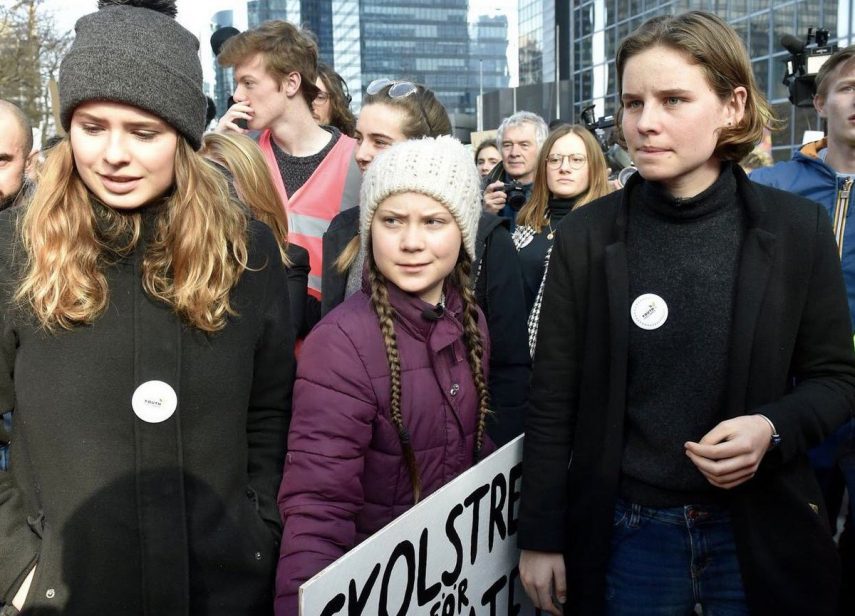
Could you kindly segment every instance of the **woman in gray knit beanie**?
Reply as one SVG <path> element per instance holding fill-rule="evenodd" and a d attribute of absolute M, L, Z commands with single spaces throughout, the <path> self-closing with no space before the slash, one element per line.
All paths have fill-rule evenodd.
<path fill-rule="evenodd" d="M 206 111 L 196 39 L 175 21 L 175 1 L 100 1 L 99 10 L 78 20 L 75 40 L 60 69 L 61 119 L 68 136 L 50 152 L 31 200 L 19 210 L 0 214 L 0 357 L 0 409 L 13 411 L 11 471 L 0 474 L 0 602 L 28 613 L 103 614 L 270 614 L 281 524 L 274 500 L 282 465 L 293 375 L 293 338 L 283 264 L 270 229 L 247 218 L 244 207 L 232 200 L 224 175 L 198 155 Z"/>

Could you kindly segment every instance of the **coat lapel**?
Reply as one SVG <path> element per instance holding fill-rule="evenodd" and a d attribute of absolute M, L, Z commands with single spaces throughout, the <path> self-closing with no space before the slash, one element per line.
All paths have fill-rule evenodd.
<path fill-rule="evenodd" d="M 765 228 L 765 207 L 743 172 L 737 167 L 734 171 L 737 177 L 737 191 L 745 206 L 749 228 L 745 235 L 739 261 L 734 300 L 729 359 L 729 374 L 725 413 L 728 418 L 745 414 L 754 339 L 773 264 L 776 247 L 776 236 Z"/>
<path fill-rule="evenodd" d="M 609 364 L 611 388 L 609 395 L 608 423 L 613 435 L 622 434 L 626 399 L 628 354 L 629 326 L 628 270 L 626 254 L 626 245 L 622 240 L 607 246 L 605 252 L 605 263 L 608 299 L 610 342 L 610 357 Z"/>

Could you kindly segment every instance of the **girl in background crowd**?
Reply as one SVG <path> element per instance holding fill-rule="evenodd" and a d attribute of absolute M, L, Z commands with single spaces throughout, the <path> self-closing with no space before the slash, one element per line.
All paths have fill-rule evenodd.
<path fill-rule="evenodd" d="M 586 127 L 579 125 L 563 125 L 551 132 L 540 151 L 531 197 L 519 212 L 513 238 L 514 244 L 520 256 L 528 317 L 529 350 L 534 353 L 543 288 L 553 243 L 559 223 L 571 210 L 608 194 L 608 173 L 606 161 L 597 141 Z"/>
<path fill-rule="evenodd" d="M 300 327 L 303 321 L 307 295 L 307 284 L 309 272 L 309 256 L 307 250 L 288 241 L 287 217 L 279 199 L 262 153 L 256 142 L 248 137 L 235 133 L 217 133 L 211 132 L 204 135 L 200 154 L 224 168 L 232 178 L 237 196 L 250 210 L 253 217 L 270 227 L 278 244 L 281 258 L 287 272 L 290 316 L 296 338 L 301 335 Z"/>
<path fill-rule="evenodd" d="M 622 133 L 638 169 L 623 190 L 569 214 L 556 238 L 544 292 L 524 450 L 519 533 L 521 579 L 534 604 L 554 613 L 595 614 L 692 614 L 699 603 L 704 614 L 835 615 L 839 581 L 839 564 L 820 493 L 806 454 L 849 417 L 855 402 L 855 366 L 847 301 L 829 218 L 822 207 L 796 196 L 750 182 L 737 164 L 772 122 L 772 110 L 757 89 L 745 47 L 733 29 L 714 14 L 691 12 L 652 18 L 621 42 L 616 59 Z"/>
<path fill-rule="evenodd" d="M 482 178 L 488 175 L 493 168 L 501 162 L 501 155 L 497 146 L 495 139 L 486 139 L 479 144 L 475 151 L 475 157 L 476 165 Z"/>
<path fill-rule="evenodd" d="M 312 114 L 317 123 L 321 125 L 330 125 L 334 126 L 347 136 L 353 137 L 355 129 L 355 118 L 349 107 L 351 102 L 351 97 L 348 91 L 346 81 L 328 65 L 318 62 L 318 75 L 316 82 L 319 92 L 312 104 Z"/>
<path fill-rule="evenodd" d="M 0 320 L 0 408 L 14 410 L 11 471 L 0 474 L 0 599 L 29 614 L 269 614 L 273 600 L 273 582 L 281 525 L 275 501 L 290 410 L 293 348 L 285 274 L 275 240 L 266 225 L 248 219 L 244 208 L 231 198 L 225 177 L 196 153 L 201 144 L 206 112 L 197 39 L 174 20 L 176 6 L 171 2 L 102 3 L 102 9 L 77 21 L 76 38 L 60 67 L 61 121 L 69 136 L 49 153 L 30 203 L 0 216 L 0 277 L 3 305 Z"/>
<path fill-rule="evenodd" d="M 479 219 L 472 278 L 477 302 L 486 316 L 489 330 L 496 333 L 492 346 L 489 387 L 493 406 L 488 429 L 492 440 L 501 446 L 521 433 L 530 375 L 530 361 L 525 324 L 526 314 L 519 261 L 506 225 L 500 217 L 484 213 Z M 363 173 L 369 168 L 375 156 L 390 146 L 405 140 L 451 134 L 451 124 L 447 112 L 431 90 L 419 84 L 381 79 L 371 83 L 368 87 L 358 121 L 356 159 Z M 358 208 L 344 211 L 333 220 L 324 238 L 324 261 L 322 314 L 326 314 L 360 287 L 364 256 L 359 250 L 358 225 Z"/>
<path fill-rule="evenodd" d="M 355 155 L 358 166 L 364 175 L 375 155 L 385 149 L 404 140 L 451 135 L 451 124 L 447 112 L 431 90 L 417 84 L 380 79 L 370 83 L 363 98 L 361 111 L 356 125 L 355 136 L 358 143 Z M 333 219 L 323 239 L 324 263 L 322 298 L 322 317 L 360 287 L 365 256 L 359 252 L 359 208 L 347 208 Z M 392 87 L 397 88 L 390 94 Z"/>
<path fill-rule="evenodd" d="M 485 432 L 489 401 L 486 378 L 489 341 L 483 315 L 476 304 L 469 281 L 480 209 L 479 178 L 468 149 L 449 136 L 401 142 L 377 157 L 363 178 L 360 209 L 360 236 L 367 262 L 361 289 L 323 320 L 306 339 L 298 369 L 288 453 L 278 502 L 285 527 L 277 579 L 276 614 L 296 615 L 298 586 L 334 560 L 488 454 L 493 448 Z"/>

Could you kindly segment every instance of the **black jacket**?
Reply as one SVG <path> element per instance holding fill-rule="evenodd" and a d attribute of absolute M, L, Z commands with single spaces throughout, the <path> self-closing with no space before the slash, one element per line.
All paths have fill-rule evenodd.
<path fill-rule="evenodd" d="M 488 422 L 488 433 L 497 447 L 507 443 L 522 432 L 524 412 L 526 408 L 530 375 L 530 358 L 528 350 L 525 303 L 520 264 L 505 221 L 497 216 L 483 212 L 480 217 L 476 240 L 476 260 L 473 264 L 473 276 L 477 275 L 475 292 L 477 301 L 486 317 L 491 340 L 491 346 L 489 387 L 492 413 Z M 359 208 L 353 208 L 342 212 L 334 218 L 323 237 L 322 315 L 326 314 L 345 299 L 347 275 L 337 271 L 333 264 L 349 242 L 358 235 L 359 219 Z"/>
<path fill-rule="evenodd" d="M 855 365 L 845 290 L 828 217 L 820 206 L 790 194 L 754 184 L 734 165 L 738 192 L 745 207 L 747 226 L 738 266 L 729 357 L 729 374 L 724 413 L 728 418 L 758 412 L 770 417 L 784 441 L 766 454 L 756 477 L 726 493 L 732 509 L 733 527 L 748 602 L 752 614 L 834 614 L 840 568 L 818 488 L 806 452 L 851 416 L 855 402 Z M 546 281 L 524 449 L 519 544 L 524 549 L 565 552 L 567 579 L 567 613 L 600 614 L 603 610 L 613 513 L 620 477 L 627 374 L 629 313 L 628 280 L 625 239 L 629 193 L 644 179 L 635 174 L 625 189 L 569 214 L 561 224 Z"/>
<path fill-rule="evenodd" d="M 293 243 L 289 243 L 287 247 L 287 255 L 290 261 L 290 265 L 286 270 L 290 308 L 290 319 L 292 323 L 295 339 L 306 335 L 309 328 L 306 322 L 306 314 L 309 309 L 308 293 L 307 288 L 310 269 L 309 253 L 306 249 Z"/>
<path fill-rule="evenodd" d="M 281 527 L 275 500 L 284 459 L 294 367 L 293 338 L 285 274 L 272 232 L 259 222 L 250 221 L 248 267 L 230 295 L 237 313 L 219 333 L 207 335 L 183 323 L 169 307 L 152 299 L 141 289 L 140 270 L 144 239 L 131 255 L 105 268 L 111 303 L 94 324 L 48 334 L 10 304 L 21 251 L 12 211 L 0 213 L 0 289 L 4 310 L 0 312 L 0 409 L 14 409 L 10 473 L 0 473 L 0 600 L 9 602 L 29 569 L 38 564 L 24 614 L 270 614 Z M 176 412 L 160 424 L 138 420 L 130 403 L 137 386 L 152 379 L 169 383 L 178 395 Z"/>

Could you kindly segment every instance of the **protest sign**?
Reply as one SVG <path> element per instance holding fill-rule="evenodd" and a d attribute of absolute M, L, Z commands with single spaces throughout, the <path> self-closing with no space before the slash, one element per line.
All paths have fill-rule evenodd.
<path fill-rule="evenodd" d="M 522 441 L 519 437 L 439 490 L 346 554 L 300 587 L 301 616 L 367 615 L 388 616 L 420 615 L 433 616 L 530 616 L 536 613 L 519 583 L 516 537 L 520 489 Z"/>

